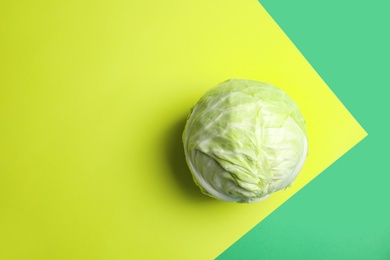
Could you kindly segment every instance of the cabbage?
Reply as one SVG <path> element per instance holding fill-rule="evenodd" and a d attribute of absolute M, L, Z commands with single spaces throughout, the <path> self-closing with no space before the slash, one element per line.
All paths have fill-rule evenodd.
<path fill-rule="evenodd" d="M 306 128 L 304 118 L 295 102 L 282 90 L 268 83 L 241 79 L 231 79 L 221 83 L 204 94 L 195 106 L 190 111 L 182 137 L 186 161 L 195 182 L 203 193 L 219 200 L 249 203 L 265 199 L 272 193 L 289 187 L 302 169 L 308 153 L 308 145 Z"/>

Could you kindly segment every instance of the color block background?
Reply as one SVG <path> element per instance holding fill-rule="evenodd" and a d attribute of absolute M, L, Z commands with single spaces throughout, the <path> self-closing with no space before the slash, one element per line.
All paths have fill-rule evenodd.
<path fill-rule="evenodd" d="M 298 1 L 260 0 L 261 3 L 335 93 L 369 134 L 365 139 L 279 208 L 221 255 L 217 259 L 377 259 L 386 260 L 390 259 L 390 213 L 388 185 L 390 181 L 390 171 L 388 165 L 390 140 L 387 136 L 389 131 L 389 107 L 390 41 L 389 33 L 390 21 L 389 13 L 390 7 L 388 1 L 338 1 L 334 0 L 320 1 L 296 0 Z"/>
<path fill-rule="evenodd" d="M 255 0 L 241 1 L 229 0 L 167 1 L 22 1 L 1 2 L 0 19 L 0 259 L 207 259 L 219 254 L 363 137 L 364 133 L 299 53 L 276 27 L 268 15 Z M 264 79 L 282 85 L 302 106 L 311 130 L 312 153 L 302 175 L 291 189 L 277 194 L 263 203 L 250 205 L 224 204 L 201 195 L 194 185 L 182 158 L 180 137 L 186 113 L 204 91 L 214 84 L 231 77 Z M 319 138 L 330 133 L 335 138 L 330 140 Z M 324 110 L 322 104 L 333 107 L 331 111 Z M 344 127 L 339 129 L 335 122 Z"/>

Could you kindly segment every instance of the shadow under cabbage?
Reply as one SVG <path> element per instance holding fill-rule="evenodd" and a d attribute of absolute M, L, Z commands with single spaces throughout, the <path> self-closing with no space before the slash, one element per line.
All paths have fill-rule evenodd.
<path fill-rule="evenodd" d="M 184 195 L 189 197 L 193 200 L 208 202 L 217 201 L 212 198 L 201 193 L 200 189 L 196 185 L 193 180 L 191 173 L 186 163 L 183 145 L 182 140 L 182 135 L 185 125 L 187 116 L 184 116 L 169 128 L 166 134 L 165 139 L 165 146 L 167 158 L 169 164 L 172 170 L 171 172 L 173 178 L 177 183 L 179 187 L 182 191 Z"/>

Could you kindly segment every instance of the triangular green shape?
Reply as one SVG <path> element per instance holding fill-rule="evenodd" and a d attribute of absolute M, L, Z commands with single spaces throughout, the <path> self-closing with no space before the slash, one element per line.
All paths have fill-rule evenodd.
<path fill-rule="evenodd" d="M 339 1 L 313 2 L 300 0 L 296 1 L 278 1 L 260 0 L 262 4 L 349 110 L 368 132 L 369 136 L 326 170 L 319 176 L 219 256 L 218 260 L 240 259 L 390 259 L 390 209 L 387 205 L 389 196 L 387 191 L 390 178 L 388 168 L 385 164 L 388 160 L 386 149 L 390 144 L 387 134 L 386 119 L 390 109 L 388 99 L 389 90 L 386 86 L 390 43 L 386 33 L 390 20 L 388 15 L 389 5 L 382 1 L 360 3 L 353 1 Z"/>

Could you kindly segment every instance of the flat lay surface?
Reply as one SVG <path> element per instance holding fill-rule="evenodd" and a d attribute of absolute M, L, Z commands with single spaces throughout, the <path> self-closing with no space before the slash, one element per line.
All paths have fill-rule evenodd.
<path fill-rule="evenodd" d="M 358 123 L 260 4 L 256 0 L 236 1 L 127 1 L 35 1 L 14 1 L 0 4 L 0 259 L 160 259 L 164 257 L 174 259 L 214 259 L 366 136 L 366 132 Z M 208 89 L 229 78 L 243 78 L 269 82 L 282 89 L 298 104 L 307 122 L 309 155 L 302 171 L 291 188 L 274 194 L 264 201 L 250 205 L 217 201 L 201 194 L 195 185 L 185 162 L 181 137 L 188 111 Z"/>

